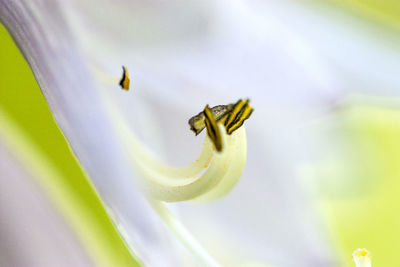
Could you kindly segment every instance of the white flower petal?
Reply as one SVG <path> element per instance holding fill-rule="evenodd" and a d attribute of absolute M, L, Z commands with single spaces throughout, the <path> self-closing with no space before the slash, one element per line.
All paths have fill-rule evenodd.
<path fill-rule="evenodd" d="M 87 2 L 82 6 L 76 1 L 71 12 L 69 2 L 65 6 L 78 41 L 86 51 L 92 64 L 98 64 L 104 73 L 119 73 L 121 64 L 127 64 L 132 74 L 132 94 L 123 94 L 110 85 L 107 91 L 117 97 L 116 106 L 120 107 L 131 127 L 147 144 L 158 152 L 165 152 L 163 158 L 178 165 L 188 161 L 198 153 L 200 144 L 186 145 L 193 140 L 186 124 L 188 118 L 199 111 L 207 102 L 212 105 L 232 102 L 241 97 L 251 97 L 255 112 L 247 127 L 249 138 L 248 168 L 238 187 L 224 199 L 209 205 L 174 204 L 186 225 L 212 254 L 223 261 L 222 252 L 209 244 L 217 241 L 224 245 L 230 243 L 231 254 L 226 257 L 233 263 L 235 259 L 252 258 L 265 263 L 272 259 L 275 263 L 298 264 L 302 266 L 312 266 L 331 261 L 330 248 L 323 236 L 324 232 L 313 219 L 311 208 L 298 182 L 297 165 L 307 157 L 305 139 L 313 137 L 302 126 L 338 96 L 336 82 L 310 46 L 292 32 L 274 16 L 256 16 L 240 1 L 205 2 L 203 7 L 196 9 L 190 4 L 177 1 L 162 13 L 158 13 L 160 3 L 124 2 L 103 1 L 99 4 L 102 12 L 90 11 L 93 2 Z M 147 134 L 153 131 L 137 114 L 155 117 L 162 140 L 167 140 L 164 150 L 152 144 L 156 138 L 146 138 Z M 139 30 L 151 32 L 149 38 L 144 38 Z M 299 252 L 287 255 L 288 250 Z M 99 23 L 98 17 L 106 17 Z M 139 110 L 146 104 L 145 111 Z M 120 15 L 120 20 L 112 17 Z M 182 19 L 187 23 L 178 23 Z"/>
<path fill-rule="evenodd" d="M 302 35 L 304 39 L 313 44 L 314 49 L 318 52 L 322 60 L 327 62 L 326 66 L 329 72 L 334 74 L 337 80 L 343 81 L 339 85 L 341 91 L 346 94 L 359 93 L 384 96 L 399 96 L 398 84 L 400 83 L 400 78 L 396 70 L 400 68 L 400 44 L 397 32 L 386 29 L 380 25 L 375 25 L 365 17 L 342 7 L 340 3 L 325 3 L 321 1 L 300 4 L 289 1 L 276 4 L 278 12 L 290 18 L 289 22 L 293 30 Z M 269 14 L 267 5 L 265 1 L 251 1 L 252 10 L 262 16 Z"/>
<path fill-rule="evenodd" d="M 297 165 L 309 156 L 305 150 L 318 144 L 306 141 L 313 137 L 303 126 L 341 93 L 335 90 L 337 83 L 312 49 L 298 36 L 294 34 L 272 14 L 276 10 L 272 8 L 268 15 L 258 15 L 240 1 L 207 1 L 198 5 L 183 1 L 175 1 L 171 3 L 130 1 L 104 1 L 62 2 L 77 43 L 86 51 L 84 57 L 93 65 L 99 65 L 104 73 L 112 73 L 125 63 L 132 72 L 132 94 L 115 90 L 115 86 L 101 86 L 118 99 L 113 103 L 124 113 L 124 118 L 139 136 L 158 153 L 163 149 L 153 143 L 157 138 L 154 128 L 159 127 L 161 142 L 166 140 L 164 158 L 179 164 L 195 157 L 201 144 L 186 145 L 193 142 L 186 121 L 206 104 L 225 104 L 246 96 L 250 97 L 256 110 L 247 128 L 249 137 L 249 165 L 242 180 L 234 191 L 221 201 L 206 205 L 181 204 L 172 206 L 176 207 L 186 225 L 213 254 L 223 261 L 225 254 L 209 244 L 218 241 L 224 246 L 229 243 L 230 252 L 226 259 L 233 263 L 236 259 L 251 258 L 264 262 L 271 260 L 291 266 L 318 266 L 330 263 L 329 246 L 322 230 L 298 181 Z M 81 57 L 76 57 L 74 64 L 67 64 L 79 77 L 60 77 L 60 71 L 47 70 L 63 90 L 46 92 L 51 105 L 56 100 L 67 99 L 52 107 L 57 119 L 79 158 L 92 176 L 96 185 L 109 204 L 118 200 L 111 208 L 113 212 L 118 211 L 120 216 L 135 216 L 129 205 L 136 200 L 127 196 L 131 193 L 128 179 L 131 175 L 118 144 L 117 135 L 112 131 L 99 96 L 91 82 L 91 73 L 82 67 Z M 121 192 L 123 200 L 108 199 L 116 192 Z M 146 123 L 156 117 L 156 125 Z M 65 41 L 71 41 L 71 36 L 65 36 Z M 99 136 L 92 141 L 93 133 Z M 71 71 L 64 67 L 62 73 Z M 49 36 L 58 36 L 53 31 Z M 101 159 L 104 149 L 107 154 Z M 101 142 L 103 147 L 96 147 Z"/>
<path fill-rule="evenodd" d="M 72 148 L 88 173 L 109 210 L 116 225 L 122 231 L 127 242 L 141 261 L 152 266 L 176 266 L 182 258 L 177 252 L 174 240 L 164 227 L 161 221 L 142 194 L 138 192 L 133 181 L 131 170 L 118 141 L 118 137 L 113 130 L 111 122 L 105 111 L 105 107 L 82 58 L 62 18 L 58 4 L 53 1 L 15 1 L 1 0 L 0 5 L 0 19 L 8 29 L 24 54 L 31 67 L 56 120 L 69 142 Z M 185 255 L 183 251 L 179 250 L 179 254 Z"/>

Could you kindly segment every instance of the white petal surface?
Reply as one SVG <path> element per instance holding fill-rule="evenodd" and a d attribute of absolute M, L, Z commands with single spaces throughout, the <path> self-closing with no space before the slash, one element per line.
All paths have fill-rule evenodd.
<path fill-rule="evenodd" d="M 128 191 L 131 176 L 115 135 L 107 126 L 107 115 L 98 91 L 91 81 L 91 72 L 81 68 L 83 58 L 90 62 L 99 84 L 112 103 L 119 108 L 130 128 L 151 148 L 172 164 L 181 165 L 191 162 L 200 151 L 201 138 L 194 139 L 186 124 L 187 119 L 201 110 L 206 103 L 213 105 L 233 102 L 242 97 L 251 97 L 255 112 L 246 125 L 249 138 L 248 165 L 241 181 L 230 195 L 216 203 L 196 205 L 189 203 L 173 205 L 187 226 L 215 256 L 228 262 L 251 258 L 264 262 L 272 261 L 285 266 L 322 266 L 331 264 L 330 249 L 322 227 L 313 211 L 312 203 L 299 182 L 298 165 L 315 156 L 315 150 L 323 151 L 323 144 L 306 125 L 314 118 L 318 118 L 346 94 L 353 91 L 385 95 L 395 93 L 399 80 L 395 72 L 399 61 L 397 39 L 388 47 L 381 41 L 370 42 L 371 33 L 355 34 L 361 28 L 337 24 L 336 16 L 325 16 L 289 2 L 277 4 L 271 1 L 149 1 L 63 1 L 63 10 L 77 43 L 86 53 L 77 57 L 70 56 L 68 65 L 78 66 L 73 72 L 79 76 L 62 77 L 50 70 L 59 87 L 70 88 L 70 92 L 48 93 L 48 99 L 54 101 L 66 114 L 55 112 L 58 120 L 77 154 L 91 174 L 101 171 L 101 175 L 94 175 L 96 185 L 104 196 L 109 199 L 116 192 L 125 192 L 126 196 L 109 201 L 119 207 L 111 210 L 133 215 L 129 205 L 133 198 Z M 132 73 L 132 90 L 128 93 L 118 90 L 116 85 L 103 82 L 107 75 L 119 75 L 121 64 L 127 65 Z M 102 155 L 99 143 L 106 147 L 107 155 Z M 112 176 L 125 177 L 111 184 Z M 64 103 L 60 99 L 71 99 L 72 94 L 75 102 Z M 96 133 L 97 138 L 93 140 L 89 132 Z M 218 249 L 229 244 L 229 249 Z M 84 94 L 76 88 L 85 88 Z M 114 165 L 105 167 L 105 161 Z M 55 31 L 48 36 L 56 37 Z"/>
<path fill-rule="evenodd" d="M 57 2 L 51 1 L 15 1 L 1 0 L 0 5 L 0 18 L 8 29 L 26 57 L 45 96 L 56 120 L 69 142 L 72 148 L 88 173 L 110 212 L 115 223 L 136 255 L 145 263 L 154 266 L 177 266 L 184 255 L 183 251 L 177 256 L 175 242 L 161 223 L 161 221 L 142 194 L 136 190 L 132 173 L 125 158 L 112 127 L 99 94 L 81 56 L 62 18 Z"/>
<path fill-rule="evenodd" d="M 164 159 L 176 165 L 183 165 L 192 161 L 199 152 L 201 140 L 194 139 L 186 123 L 187 119 L 201 110 L 205 104 L 215 105 L 233 102 L 242 97 L 250 97 L 256 110 L 246 125 L 248 136 L 248 162 L 243 177 L 233 192 L 223 199 L 211 204 L 172 204 L 185 224 L 214 256 L 226 262 L 245 262 L 247 258 L 289 266 L 327 266 L 331 264 L 331 253 L 325 233 L 299 180 L 298 166 L 313 155 L 314 151 L 322 143 L 313 143 L 313 134 L 306 126 L 309 121 L 325 112 L 341 95 L 341 88 L 310 45 L 292 31 L 280 18 L 286 15 L 272 6 L 268 13 L 259 15 L 242 1 L 203 1 L 198 5 L 185 1 L 153 1 L 144 3 L 140 1 L 104 1 L 96 1 L 100 9 L 92 9 L 94 2 L 67 4 L 64 10 L 68 17 L 78 41 L 85 50 L 89 60 L 106 75 L 120 75 L 120 65 L 127 65 L 132 73 L 132 90 L 128 93 L 116 89 L 115 83 L 108 85 L 108 92 L 126 116 L 126 120 L 132 129 L 154 150 L 164 155 Z M 156 125 L 148 126 L 148 120 L 157 121 Z"/>

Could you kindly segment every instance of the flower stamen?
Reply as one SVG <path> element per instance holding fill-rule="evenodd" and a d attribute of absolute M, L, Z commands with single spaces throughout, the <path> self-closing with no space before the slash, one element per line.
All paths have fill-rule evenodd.
<path fill-rule="evenodd" d="M 121 87 L 123 89 L 127 91 L 129 90 L 130 84 L 129 72 L 127 68 L 128 67 L 122 66 L 123 72 L 121 80 L 120 80 L 119 84 Z"/>
<path fill-rule="evenodd" d="M 222 151 L 221 133 L 219 131 L 219 127 L 217 127 L 217 122 L 222 122 L 225 128 L 228 135 L 230 135 L 236 130 L 242 126 L 245 120 L 249 118 L 253 111 L 253 108 L 249 104 L 249 100 L 244 100 L 240 99 L 235 103 L 237 104 L 221 105 L 211 108 L 207 105 L 204 110 L 197 115 L 193 117 L 189 120 L 190 129 L 197 135 L 205 128 L 207 128 L 207 132 L 217 151 L 220 152 Z"/>
<path fill-rule="evenodd" d="M 227 118 L 226 119 L 224 124 L 228 134 L 232 134 L 235 130 L 242 126 L 245 120 L 249 118 L 253 111 L 253 109 L 249 104 L 249 99 L 245 100 L 245 101 L 240 99 L 237 102 L 234 106 L 233 110 L 229 113 Z"/>
<path fill-rule="evenodd" d="M 190 129 L 196 134 L 196 136 L 206 127 L 204 111 L 203 111 L 198 114 L 198 115 L 194 116 L 191 118 L 189 120 Z M 228 104 L 230 105 L 220 105 L 210 108 L 212 114 L 216 121 L 218 122 L 227 116 L 232 110 L 234 105 L 232 104 Z"/>
<path fill-rule="evenodd" d="M 220 130 L 214 117 L 208 105 L 207 104 L 204 110 L 205 122 L 205 123 L 207 130 L 208 135 L 212 141 L 217 151 L 220 152 L 222 151 L 222 139 Z"/>
<path fill-rule="evenodd" d="M 118 134 L 121 138 L 127 155 L 135 167 L 135 172 L 140 173 L 137 180 L 145 193 L 151 198 L 167 202 L 192 201 L 200 202 L 215 200 L 225 195 L 235 186 L 243 171 L 246 160 L 246 136 L 244 127 L 236 127 L 237 131 L 233 134 L 228 134 L 223 122 L 234 108 L 234 104 L 219 106 L 212 108 L 208 107 L 189 121 L 193 131 L 197 134 L 207 127 L 208 135 L 204 141 L 203 148 L 198 158 L 189 165 L 181 167 L 171 166 L 163 162 L 137 138 L 119 109 L 108 101 L 104 102 L 110 105 L 107 106 Z M 232 121 L 241 124 L 240 120 L 247 118 L 249 113 L 240 108 Z M 109 98 L 109 94 L 104 91 L 104 97 Z M 244 106 L 248 106 L 248 101 L 244 101 Z"/>

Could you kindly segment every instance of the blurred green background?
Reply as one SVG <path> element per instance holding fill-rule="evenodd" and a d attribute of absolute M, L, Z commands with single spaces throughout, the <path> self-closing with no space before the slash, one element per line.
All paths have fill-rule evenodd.
<path fill-rule="evenodd" d="M 372 22 L 381 24 L 391 29 L 400 30 L 400 1 L 394 0 L 329 0 L 327 1 L 316 1 L 316 2 L 328 4 L 332 4 L 337 7 L 346 12 L 351 12 L 372 21 Z"/>

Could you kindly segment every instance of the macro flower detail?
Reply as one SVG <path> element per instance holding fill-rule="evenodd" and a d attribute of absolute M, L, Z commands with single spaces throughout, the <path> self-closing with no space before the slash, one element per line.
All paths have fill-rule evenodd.
<path fill-rule="evenodd" d="M 204 110 L 204 111 L 193 117 L 189 121 L 190 128 L 197 136 L 206 126 L 208 136 L 212 141 L 218 152 L 222 152 L 222 141 L 221 134 L 217 125 L 217 122 L 221 122 L 224 126 L 228 135 L 232 134 L 232 133 L 242 125 L 245 120 L 249 118 L 253 111 L 253 109 L 248 105 L 249 100 L 244 101 L 240 99 L 236 104 L 223 105 L 219 105 L 211 108 L 207 105 Z"/>
<path fill-rule="evenodd" d="M 220 129 L 208 105 L 207 104 L 204 110 L 205 123 L 208 137 L 210 138 L 218 152 L 221 152 L 223 148 L 222 139 Z"/>
<path fill-rule="evenodd" d="M 390 267 L 396 260 L 398 234 L 392 230 L 399 222 L 399 203 L 400 114 L 397 101 L 399 78 L 396 72 L 400 56 L 398 41 L 381 27 L 369 27 L 376 22 L 364 12 L 385 5 L 379 17 L 393 8 L 394 2 L 367 0 L 358 5 L 341 1 L 250 1 L 240 0 L 168 1 L 112 0 L 0 0 L 0 38 L 5 36 L 16 52 L 12 55 L 1 48 L 0 81 L 0 109 L 5 109 L 0 129 L 0 167 L 2 188 L 0 214 L 9 224 L 0 228 L 0 241 L 19 263 L 35 257 L 68 266 L 67 256 L 80 251 L 71 262 L 81 262 L 83 266 L 131 266 L 169 267 L 204 266 L 257 266 L 308 267 L 355 266 L 349 253 L 361 243 L 379 256 L 379 264 Z M 34 205 L 49 202 L 60 214 L 60 222 L 67 217 L 63 233 L 72 237 L 62 246 L 30 251 L 24 231 L 31 220 L 14 212 L 14 207 L 24 211 L 28 198 L 14 197 L 23 195 L 12 173 L 20 174 L 21 181 L 32 182 L 40 188 L 31 192 L 43 198 Z M 23 125 L 18 131 L 27 132 L 26 143 L 31 136 L 40 146 L 17 146 L 21 142 L 8 122 L 8 117 Z M 361 249 L 354 259 L 361 267 L 370 266 L 369 252 Z M 57 154 L 61 146 L 80 173 L 70 172 L 67 160 Z M 253 109 L 243 95 L 250 97 L 258 112 L 244 128 L 243 122 L 251 116 Z M 32 222 L 45 233 L 49 223 L 41 218 Z M 47 113 L 47 126 L 43 114 L 30 107 L 36 100 Z M 44 173 L 31 173 L 36 158 Z M 51 141 L 50 132 L 51 126 L 61 141 L 57 143 Z M 371 95 L 356 102 L 353 93 Z M 63 250 L 70 244 L 76 248 L 64 255 Z M 17 239 L 25 247 L 7 245 Z M 0 250 L 0 265 L 4 265 L 4 250 Z M 185 122 L 190 115 L 196 115 L 189 120 L 190 132 Z M 13 81 L 7 73 L 16 69 Z M 16 163 L 8 166 L 10 156 Z M 39 157 L 41 149 L 48 157 Z M 62 172 L 47 172 L 53 168 Z"/>
<path fill-rule="evenodd" d="M 127 126 L 115 110 L 114 121 L 124 143 L 128 151 L 131 160 L 137 170 L 141 173 L 139 181 L 145 192 L 150 196 L 156 199 L 168 202 L 173 202 L 189 200 L 199 200 L 206 201 L 213 200 L 224 195 L 232 189 L 239 179 L 243 171 L 246 160 L 246 136 L 244 127 L 240 128 L 236 127 L 237 131 L 233 134 L 228 134 L 224 126 L 221 122 L 217 123 L 211 110 L 207 105 L 204 112 L 204 123 L 206 126 L 208 134 L 204 142 L 203 148 L 198 158 L 190 165 L 183 167 L 171 167 L 159 160 L 135 135 Z M 242 123 L 248 113 L 247 111 L 244 115 L 238 111 L 231 123 Z M 240 111 L 245 106 L 251 109 L 247 103 L 241 106 Z M 227 112 L 225 117 L 228 119 L 231 113 Z M 240 99 L 237 103 L 243 103 Z"/>
<path fill-rule="evenodd" d="M 243 171 L 246 160 L 246 137 L 244 127 L 234 134 L 232 133 L 239 129 L 252 113 L 253 109 L 249 104 L 249 100 L 239 99 L 235 104 L 221 105 L 210 108 L 207 104 L 203 111 L 189 120 L 190 129 L 198 135 L 205 127 L 207 131 L 207 137 L 204 142 L 203 149 L 197 159 L 190 165 L 178 168 L 169 166 L 158 159 L 135 135 L 128 127 L 117 109 L 110 106 L 114 122 L 129 154 L 136 169 L 140 172 L 139 181 L 144 191 L 149 196 L 155 199 L 168 202 L 174 202 L 190 200 L 210 201 L 220 197 L 229 192 L 238 181 Z M 121 88 L 129 90 L 129 76 L 128 69 L 123 65 L 123 76 L 120 82 Z"/>
<path fill-rule="evenodd" d="M 205 128 L 206 124 L 206 119 L 213 116 L 216 122 L 221 121 L 224 125 L 229 136 L 232 133 L 242 125 L 245 120 L 249 118 L 253 111 L 253 108 L 249 104 L 249 100 L 245 100 L 239 99 L 236 104 L 220 105 L 210 108 L 206 106 L 205 110 L 197 115 L 189 119 L 190 129 L 197 135 Z M 208 109 L 209 116 L 206 116 L 206 109 Z"/>

